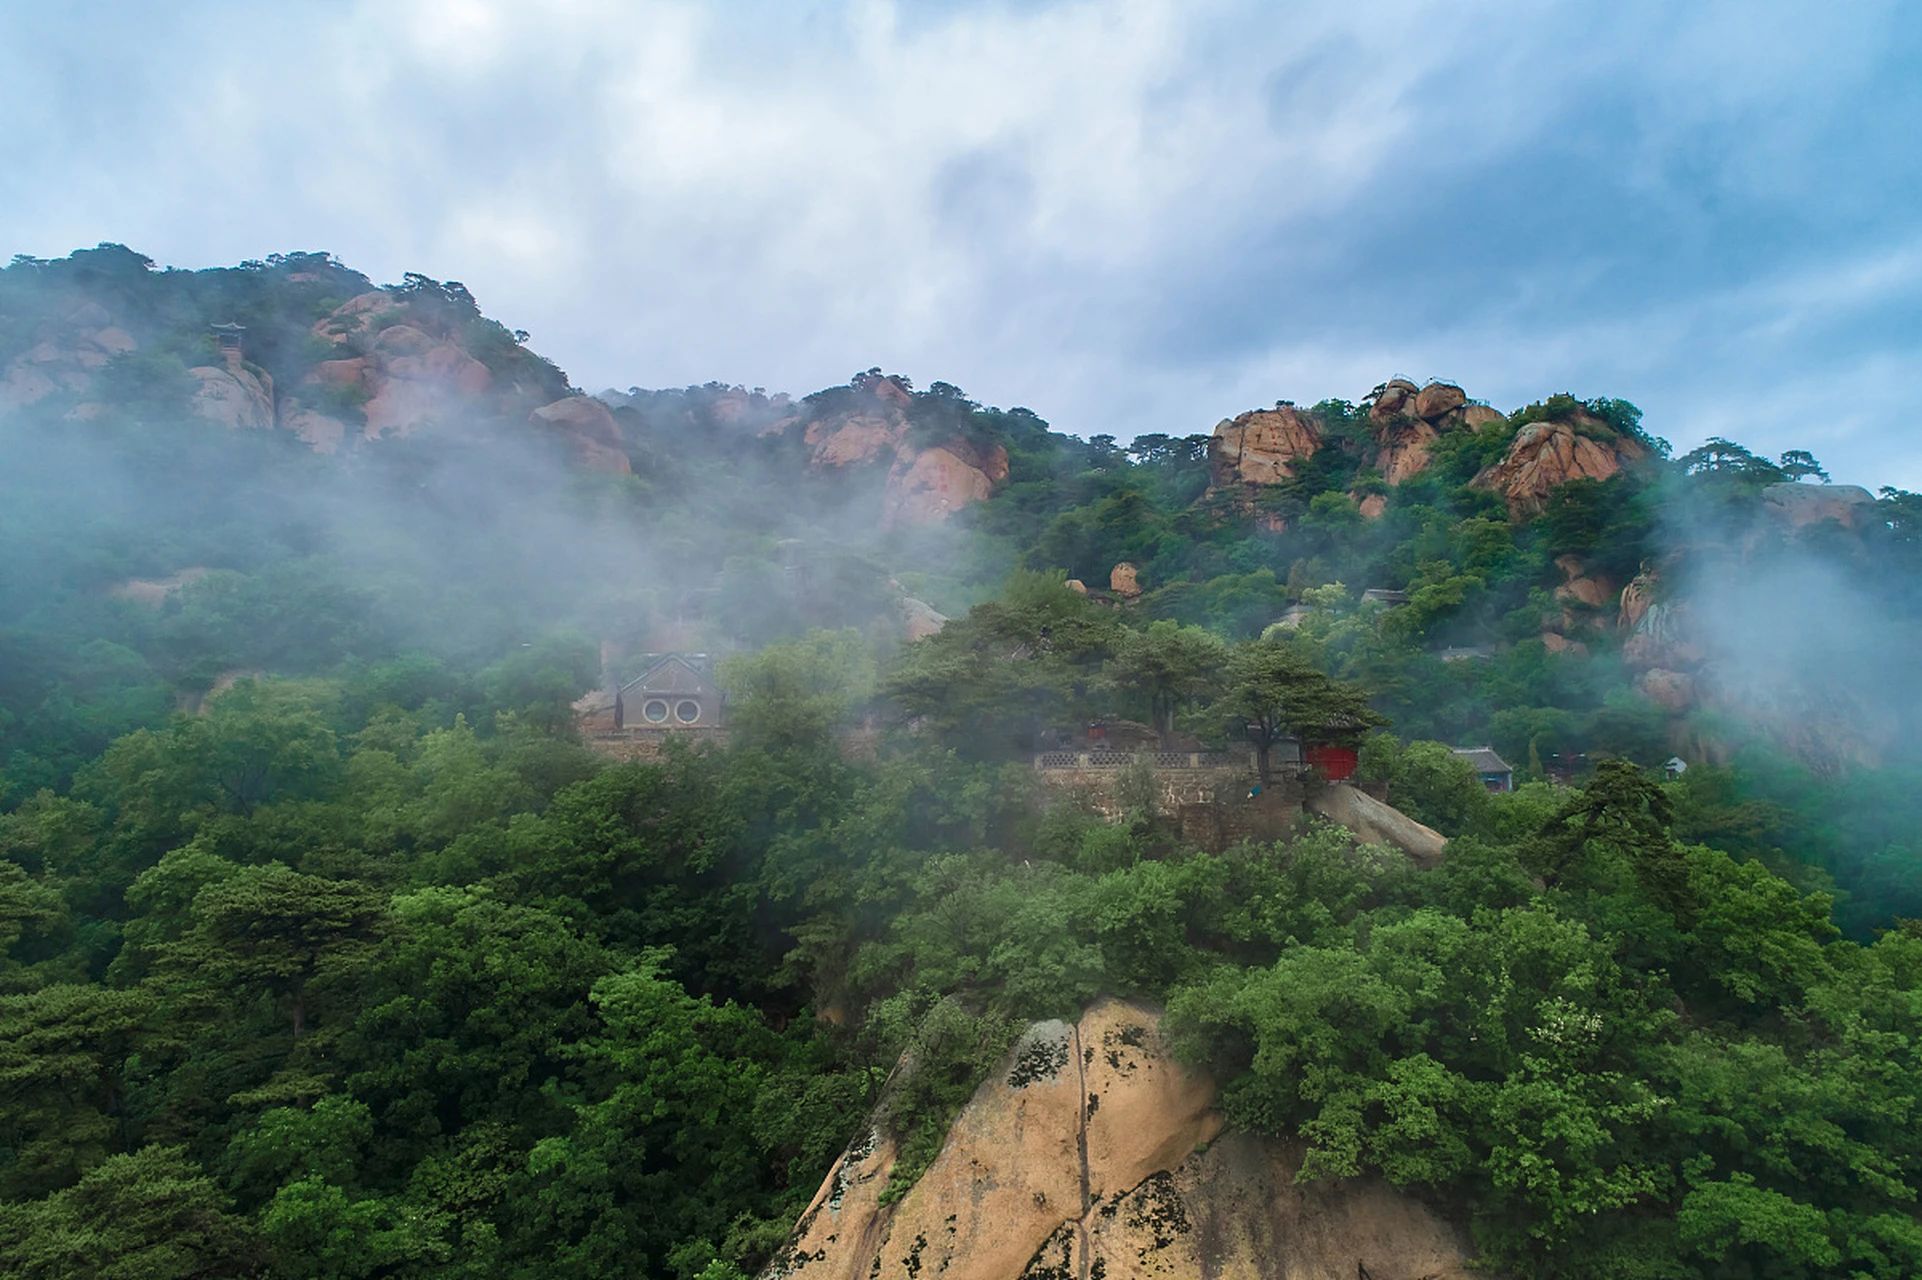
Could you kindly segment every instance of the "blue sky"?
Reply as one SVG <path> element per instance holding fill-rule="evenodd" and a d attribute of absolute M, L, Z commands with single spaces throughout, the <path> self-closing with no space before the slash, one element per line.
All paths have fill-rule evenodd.
<path fill-rule="evenodd" d="M 1768 452 L 1808 447 L 1843 481 L 1922 486 L 1922 5 L 1894 3 L 1543 3 L 735 4 L 394 0 L 370 4 L 18 4 L 0 13 L 0 251 L 50 255 L 113 239 L 173 266 L 219 265 L 282 250 L 325 249 L 383 281 L 410 270 L 458 280 L 589 389 L 726 380 L 805 393 L 875 364 L 1004 405 L 1023 404 L 1077 434 L 1190 433 L 1274 399 L 1358 398 L 1386 376 L 1445 377 L 1504 409 L 1558 391 L 1630 398 L 1679 449 L 1719 433 Z"/>

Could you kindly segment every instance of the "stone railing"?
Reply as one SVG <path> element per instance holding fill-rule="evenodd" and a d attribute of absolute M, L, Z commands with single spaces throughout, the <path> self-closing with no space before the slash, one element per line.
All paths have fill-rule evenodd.
<path fill-rule="evenodd" d="M 1066 749 L 1040 752 L 1034 756 L 1034 767 L 1039 770 L 1060 770 L 1117 769 L 1146 764 L 1156 770 L 1191 770 L 1247 768 L 1252 762 L 1246 753 L 1198 751 L 1128 751 L 1103 748 L 1085 750 Z"/>

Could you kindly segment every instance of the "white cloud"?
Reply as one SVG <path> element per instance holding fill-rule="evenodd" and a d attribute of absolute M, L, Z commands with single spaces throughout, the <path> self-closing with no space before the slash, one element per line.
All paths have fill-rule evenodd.
<path fill-rule="evenodd" d="M 1452 184 L 1469 183 L 1490 208 L 1595 216 L 1569 172 L 1618 172 L 1642 198 L 1620 214 L 1648 238 L 1715 234 L 1730 199 L 1780 199 L 1833 122 L 1859 110 L 1898 11 L 1864 5 L 1849 15 L 1621 6 L 1604 21 L 1528 5 L 1307 3 L 783 4 L 363 0 L 359 6 L 226 4 L 0 16 L 0 107 L 13 122 L 0 175 L 0 223 L 7 249 L 49 254 L 109 238 L 182 266 L 225 263 L 282 249 L 327 249 L 383 280 L 411 269 L 466 282 L 487 308 L 589 386 L 739 380 L 805 392 L 873 362 L 1037 410 L 1072 431 L 1205 430 L 1220 416 L 1277 398 L 1355 397 L 1388 373 L 1447 374 L 1500 403 L 1572 388 L 1708 419 L 1719 385 L 1758 362 L 1788 360 L 1809 391 L 1884 358 L 1810 341 L 1918 291 L 1914 242 L 1882 237 L 1889 261 L 1810 267 L 1803 244 L 1765 248 L 1745 283 L 1711 280 L 1629 306 L 1559 306 L 1556 299 L 1604 297 L 1623 250 L 1575 233 L 1547 264 L 1452 242 L 1461 224 L 1425 221 Z M 1367 246 L 1382 225 L 1423 245 L 1422 259 L 1383 267 Z M 1419 305 L 1441 292 L 1459 300 L 1443 323 Z M 1840 446 L 1873 457 L 1867 419 Z M 1568 160 L 1546 179 L 1527 167 L 1542 156 Z"/>

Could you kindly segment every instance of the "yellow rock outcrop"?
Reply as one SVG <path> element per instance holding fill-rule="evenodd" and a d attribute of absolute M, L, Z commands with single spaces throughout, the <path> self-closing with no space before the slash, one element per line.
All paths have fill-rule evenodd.
<path fill-rule="evenodd" d="M 1032 1025 L 1000 1072 L 982 1085 L 955 1123 L 940 1155 L 898 1204 L 879 1203 L 896 1155 L 887 1139 L 868 1137 L 851 1149 L 829 1174 L 768 1277 L 832 1280 L 904 1277 L 928 1280 L 1109 1280 L 1207 1276 L 1227 1280 L 1349 1280 L 1361 1273 L 1383 1280 L 1466 1280 L 1465 1247 L 1457 1233 L 1420 1203 L 1374 1180 L 1298 1185 L 1299 1153 L 1292 1146 L 1243 1134 L 1224 1138 L 1212 1081 L 1175 1063 L 1163 1046 L 1158 1013 L 1137 1003 L 1100 1001 L 1076 1023 L 1045 1022 Z"/>

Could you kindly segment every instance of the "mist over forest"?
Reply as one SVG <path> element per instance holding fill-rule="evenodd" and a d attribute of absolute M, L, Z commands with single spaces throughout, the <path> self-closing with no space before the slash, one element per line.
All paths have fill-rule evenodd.
<path fill-rule="evenodd" d="M 1532 403 L 1492 407 L 1446 379 L 1384 381 L 1308 407 L 1286 400 L 1121 441 L 1052 430 L 1043 385 L 1028 406 L 988 407 L 931 371 L 866 370 L 816 391 L 721 381 L 682 388 L 581 389 L 456 282 L 413 275 L 384 287 L 321 251 L 189 272 L 111 244 L 0 269 L 0 1273 L 29 1277 L 795 1276 L 839 1266 L 907 1275 L 982 1247 L 916 1239 L 908 1224 L 949 1222 L 972 1116 L 1065 1069 L 1033 1045 L 1121 1003 L 1128 1046 L 1207 1082 L 1209 1116 L 1301 1186 L 1373 1187 L 1419 1225 L 1435 1274 L 1645 1278 L 1922 1275 L 1922 748 L 1922 495 L 1833 484 L 1806 450 L 1766 457 L 1721 437 L 1679 455 L 1619 388 L 1544 388 Z M 1197 1129 L 1126 1185 L 1089 1188 L 1090 1102 L 1079 1093 L 1082 1204 L 1000 1219 L 1035 1277 L 1102 1260 L 1100 1195 L 1156 1221 L 1154 1249 L 1225 1250 L 1256 1228 L 1222 1215 L 1234 1183 Z"/>

